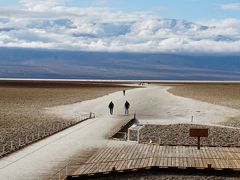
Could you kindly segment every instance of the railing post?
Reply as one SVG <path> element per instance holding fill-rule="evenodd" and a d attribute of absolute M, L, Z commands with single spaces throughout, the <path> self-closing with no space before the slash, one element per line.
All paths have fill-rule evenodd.
<path fill-rule="evenodd" d="M 5 143 L 2 148 L 2 154 L 5 154 Z"/>
<path fill-rule="evenodd" d="M 65 172 L 67 177 L 68 173 L 68 165 L 66 165 L 66 171 Z"/>
<path fill-rule="evenodd" d="M 19 147 L 21 147 L 21 138 L 19 136 Z"/>
<path fill-rule="evenodd" d="M 32 143 L 34 141 L 35 137 L 34 138 L 34 133 L 32 133 Z"/>
<path fill-rule="evenodd" d="M 137 131 L 137 141 L 139 144 L 140 139 L 139 138 L 139 128 Z"/>
<path fill-rule="evenodd" d="M 229 168 L 229 159 L 227 155 L 227 168 Z"/>
<path fill-rule="evenodd" d="M 38 139 L 40 139 L 40 133 L 38 129 Z"/>
<path fill-rule="evenodd" d="M 61 180 L 61 171 L 59 171 L 59 180 Z"/>
<path fill-rule="evenodd" d="M 13 150 L 14 150 L 13 145 L 13 141 L 11 141 L 11 145 L 10 149 Z"/>

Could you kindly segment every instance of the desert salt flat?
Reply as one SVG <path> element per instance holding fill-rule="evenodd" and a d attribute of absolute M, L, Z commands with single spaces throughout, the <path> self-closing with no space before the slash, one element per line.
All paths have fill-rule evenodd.
<path fill-rule="evenodd" d="M 200 124 L 212 124 L 216 125 L 221 122 L 226 121 L 228 118 L 238 116 L 240 111 L 233 109 L 186 98 L 175 96 L 167 92 L 168 87 L 164 86 L 155 86 L 151 85 L 144 88 L 139 88 L 126 91 L 126 96 L 123 96 L 122 92 L 113 93 L 96 99 L 68 105 L 52 107 L 52 108 L 45 109 L 46 113 L 54 114 L 57 116 L 69 119 L 74 118 L 86 112 L 94 112 L 97 118 L 86 121 L 46 139 L 32 145 L 20 151 L 0 160 L 0 177 L 6 177 L 6 179 L 41 179 L 42 174 L 52 174 L 51 169 L 55 168 L 63 164 L 66 164 L 69 158 L 80 152 L 93 147 L 102 147 L 109 141 L 105 139 L 107 133 L 124 119 L 132 117 L 134 112 L 141 123 L 160 124 L 187 123 L 191 123 L 191 117 L 194 116 L 193 123 Z M 124 110 L 123 105 L 127 99 L 131 104 L 129 117 L 123 115 Z M 109 116 L 108 103 L 112 101 L 115 103 L 114 116 Z"/>
<path fill-rule="evenodd" d="M 187 98 L 176 96 L 171 94 L 166 90 L 170 87 L 162 86 L 156 86 L 152 85 L 145 88 L 140 88 L 127 91 L 126 97 L 121 96 L 121 92 L 117 92 L 105 97 L 98 98 L 93 101 L 86 101 L 81 103 L 77 103 L 70 105 L 60 106 L 48 109 L 48 111 L 61 117 L 68 118 L 70 119 L 79 116 L 83 112 L 89 112 L 89 110 L 96 113 L 96 117 L 101 117 L 109 113 L 107 107 L 110 100 L 112 100 L 115 104 L 115 115 L 120 116 L 123 114 L 123 105 L 127 99 L 131 105 L 131 114 L 136 113 L 137 117 L 142 124 L 148 124 L 146 123 L 157 124 L 169 124 L 184 123 L 209 124 L 215 125 L 221 122 L 225 122 L 228 118 L 238 116 L 240 112 L 239 110 L 217 105 L 215 105 Z M 193 117 L 193 123 L 192 120 L 192 115 Z"/>

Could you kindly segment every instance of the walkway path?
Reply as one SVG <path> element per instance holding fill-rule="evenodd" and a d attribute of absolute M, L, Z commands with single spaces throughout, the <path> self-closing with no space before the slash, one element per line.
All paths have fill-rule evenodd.
<path fill-rule="evenodd" d="M 77 176 L 100 173 L 104 173 L 111 172 L 114 166 L 116 171 L 133 170 L 152 167 L 169 168 L 173 167 L 178 168 L 194 168 L 201 169 L 208 168 L 208 165 L 211 164 L 211 168 L 219 170 L 226 169 L 233 169 L 239 171 L 240 169 L 240 148 L 228 147 L 202 147 L 199 151 L 197 147 L 189 146 L 164 146 L 148 144 L 124 143 L 118 148 L 113 141 L 107 146 L 96 153 L 83 165 L 79 166 L 79 169 L 72 175 Z"/>

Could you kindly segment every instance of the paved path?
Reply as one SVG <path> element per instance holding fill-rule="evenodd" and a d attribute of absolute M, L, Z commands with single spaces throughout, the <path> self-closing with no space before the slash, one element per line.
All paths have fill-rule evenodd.
<path fill-rule="evenodd" d="M 89 120 L 70 128 L 39 142 L 27 147 L 22 150 L 0 160 L 0 177 L 6 179 L 40 179 L 44 175 L 52 173 L 52 169 L 53 169 L 67 162 L 69 158 L 85 150 L 95 147 L 104 147 L 108 141 L 105 137 L 109 130 L 115 127 L 123 120 L 129 117 L 123 115 L 124 111 L 123 105 L 127 99 L 130 103 L 130 118 L 135 112 L 142 123 L 190 123 L 191 115 L 195 116 L 194 122 L 197 123 L 216 123 L 224 120 L 230 116 L 235 116 L 239 114 L 239 111 L 224 107 L 184 98 L 171 95 L 166 91 L 167 87 L 155 86 L 150 86 L 146 88 L 139 88 L 127 91 L 125 96 L 120 92 L 113 93 L 96 99 L 68 105 L 54 107 L 46 110 L 47 113 L 52 113 L 62 117 L 71 119 L 83 113 L 89 112 L 91 111 L 95 113 L 97 118 Z M 110 116 L 107 106 L 110 101 L 113 101 L 115 105 L 114 111 L 114 115 Z"/>

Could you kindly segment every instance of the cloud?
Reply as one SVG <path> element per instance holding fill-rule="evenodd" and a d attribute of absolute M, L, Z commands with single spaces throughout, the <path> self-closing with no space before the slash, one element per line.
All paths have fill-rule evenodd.
<path fill-rule="evenodd" d="M 240 20 L 236 19 L 210 20 L 203 20 L 195 23 L 184 20 L 159 18 L 153 14 L 135 12 L 131 13 L 124 13 L 115 9 L 99 7 L 85 8 L 64 6 L 64 0 L 55 0 L 49 1 L 37 0 L 21 0 L 22 7 L 17 9 L 2 7 L 0 9 L 0 46 L 7 47 L 49 48 L 58 49 L 96 51 L 120 51 L 143 52 L 185 53 L 226 53 L 230 54 L 235 53 L 240 54 Z"/>
<path fill-rule="evenodd" d="M 231 10 L 240 11 L 240 3 L 231 3 L 227 4 L 224 4 L 220 5 L 220 8 L 224 10 Z"/>
<path fill-rule="evenodd" d="M 44 0 L 20 0 L 20 3 L 24 5 L 28 10 L 33 11 L 43 11 L 53 8 L 51 7 L 61 6 L 59 5 L 64 5 L 64 0 L 46 0 L 48 1 Z"/>

